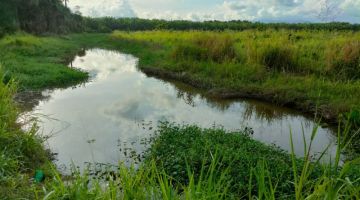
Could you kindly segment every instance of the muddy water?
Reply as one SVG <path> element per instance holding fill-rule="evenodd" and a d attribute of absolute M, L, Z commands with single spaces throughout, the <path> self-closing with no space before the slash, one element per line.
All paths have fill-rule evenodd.
<path fill-rule="evenodd" d="M 39 117 L 40 121 L 39 125 L 43 134 L 49 137 L 48 144 L 51 150 L 58 154 L 56 163 L 60 166 L 68 166 L 72 163 L 82 168 L 85 163 L 97 163 L 116 164 L 120 161 L 124 161 L 130 155 L 142 152 L 147 146 L 145 140 L 149 138 L 156 128 L 158 121 L 169 121 L 178 123 L 195 124 L 204 127 L 221 126 L 228 130 L 238 130 L 250 126 L 253 132 L 252 138 L 268 144 L 274 144 L 285 150 L 290 150 L 289 133 L 291 128 L 295 145 L 296 154 L 303 155 L 303 145 L 302 128 L 308 142 L 315 123 L 310 118 L 306 117 L 295 111 L 256 101 L 242 100 L 221 100 L 206 98 L 201 92 L 182 84 L 160 80 L 148 77 L 136 68 L 138 59 L 133 56 L 105 50 L 95 49 L 88 51 L 81 57 L 76 57 L 71 66 L 88 71 L 92 77 L 90 81 L 76 87 L 46 91 L 42 93 L 43 98 L 32 110 L 30 114 Z M 314 142 L 313 154 L 323 151 L 330 143 L 329 155 L 333 155 L 336 149 L 335 138 L 330 128 L 320 128 Z"/>

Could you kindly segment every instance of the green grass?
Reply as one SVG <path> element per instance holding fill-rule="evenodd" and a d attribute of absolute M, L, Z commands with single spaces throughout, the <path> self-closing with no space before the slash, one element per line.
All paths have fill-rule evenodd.
<path fill-rule="evenodd" d="M 229 185 L 224 178 L 218 178 L 216 179 L 211 176 L 218 164 L 216 160 L 213 160 L 211 170 L 207 171 L 208 175 L 204 176 L 204 180 L 199 181 L 193 179 L 193 174 L 189 171 L 189 179 L 191 180 L 188 185 L 174 187 L 172 178 L 163 171 L 159 171 L 154 163 L 139 167 L 138 169 L 127 167 L 121 164 L 115 176 L 111 172 L 103 176 L 108 181 L 90 178 L 89 174 L 85 173 L 80 175 L 80 173 L 75 173 L 71 180 L 65 181 L 57 174 L 55 178 L 45 183 L 45 190 L 34 190 L 35 199 L 62 199 L 74 199 L 78 200 L 99 199 L 109 200 L 122 199 L 128 200 L 137 199 L 172 199 L 176 200 L 185 199 L 224 199 L 227 195 L 227 186 Z"/>
<path fill-rule="evenodd" d="M 9 81 L 6 85 L 0 82 L 0 199 L 4 199 L 8 198 L 11 199 L 23 197 L 27 197 L 31 194 L 29 178 L 33 172 L 33 170 L 40 167 L 42 168 L 46 168 L 46 163 L 48 160 L 48 154 L 44 149 L 41 138 L 36 135 L 36 129 L 34 128 L 27 132 L 21 131 L 19 126 L 16 122 L 19 113 L 12 100 L 12 98 L 16 89 L 15 85 L 13 81 Z M 0 73 L 0 77 L 3 77 L 3 73 Z"/>
<path fill-rule="evenodd" d="M 30 89 L 38 89 L 55 87 L 68 86 L 76 83 L 80 81 L 86 80 L 87 76 L 86 73 L 73 70 L 65 66 L 66 63 L 69 58 L 75 55 L 78 48 L 70 42 L 63 42 L 59 39 L 51 38 L 41 38 L 25 34 L 18 34 L 13 36 L 8 36 L 0 40 L 0 54 L 1 62 L 6 72 L 7 79 L 14 78 L 19 82 L 19 90 Z"/>

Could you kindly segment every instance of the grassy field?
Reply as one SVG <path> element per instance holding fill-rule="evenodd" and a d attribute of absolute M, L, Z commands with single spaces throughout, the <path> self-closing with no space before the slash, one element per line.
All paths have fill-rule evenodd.
<path fill-rule="evenodd" d="M 57 173 L 49 162 L 49 156 L 42 144 L 42 139 L 36 135 L 36 128 L 28 132 L 21 131 L 16 121 L 19 113 L 14 104 L 12 97 L 16 91 L 31 90 L 67 86 L 86 81 L 87 73 L 66 67 L 67 63 L 77 54 L 88 48 L 105 48 L 133 54 L 140 58 L 140 66 L 146 73 L 173 77 L 208 90 L 210 94 L 226 97 L 242 96 L 259 98 L 302 109 L 308 112 L 318 112 L 326 118 L 333 119 L 338 115 L 352 112 L 350 119 L 353 124 L 353 130 L 358 126 L 359 114 L 357 110 L 360 98 L 359 33 L 345 32 L 270 31 L 255 31 L 233 32 L 136 32 L 132 33 L 118 32 L 111 34 L 78 34 L 59 37 L 37 37 L 20 33 L 0 39 L 0 62 L 2 69 L 0 92 L 0 199 L 28 198 L 33 199 L 104 199 L 147 199 L 151 197 L 167 199 L 217 199 L 240 198 L 287 199 L 360 198 L 360 177 L 358 158 L 340 167 L 337 159 L 329 165 L 311 163 L 307 154 L 304 159 L 299 159 L 278 149 L 260 143 L 251 139 L 242 133 L 229 133 L 216 129 L 201 129 L 195 126 L 182 127 L 166 124 L 160 127 L 145 162 L 136 170 L 120 165 L 118 173 L 109 173 L 105 179 L 109 180 L 106 185 L 101 179 L 93 180 L 86 174 L 76 174 L 66 180 Z M 29 180 L 37 169 L 45 170 L 46 179 L 44 183 L 36 184 Z M 338 147 L 345 147 L 345 143 Z"/>

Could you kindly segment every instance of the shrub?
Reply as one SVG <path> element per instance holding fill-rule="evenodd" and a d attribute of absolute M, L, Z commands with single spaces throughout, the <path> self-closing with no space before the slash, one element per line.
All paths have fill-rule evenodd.
<path fill-rule="evenodd" d="M 160 128 L 157 136 L 150 150 L 148 159 L 158 161 L 157 166 L 171 176 L 177 181 L 182 184 L 188 184 L 187 171 L 188 166 L 194 173 L 197 179 L 204 167 L 210 166 L 211 161 L 215 154 L 220 157 L 220 167 L 217 175 L 220 176 L 222 172 L 228 170 L 229 175 L 227 180 L 231 182 L 230 190 L 236 197 L 249 193 L 249 186 L 251 170 L 258 167 L 259 161 L 266 160 L 272 183 L 278 184 L 277 189 L 278 195 L 292 195 L 294 191 L 292 182 L 293 178 L 291 157 L 283 151 L 275 147 L 271 147 L 254 140 L 242 133 L 228 133 L 221 129 L 202 129 L 196 126 L 174 126 L 166 123 Z M 259 188 L 255 184 L 251 188 L 255 195 Z"/>

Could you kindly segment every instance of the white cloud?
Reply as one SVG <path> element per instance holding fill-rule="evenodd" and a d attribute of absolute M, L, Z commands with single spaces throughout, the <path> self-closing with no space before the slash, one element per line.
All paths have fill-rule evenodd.
<path fill-rule="evenodd" d="M 70 0 L 70 7 L 74 8 L 77 5 L 81 6 L 80 11 L 85 15 L 95 16 L 132 17 L 166 19 L 171 20 L 182 19 L 198 21 L 207 20 L 249 20 L 270 22 L 271 21 L 294 22 L 315 22 L 320 21 L 319 15 L 321 8 L 321 2 L 325 0 L 231 0 L 141 0 Z M 356 23 L 360 23 L 360 0 L 329 0 L 341 10 L 336 19 Z"/>
<path fill-rule="evenodd" d="M 223 6 L 224 10 L 229 10 L 237 14 L 238 18 L 245 18 L 251 20 L 270 21 L 273 19 L 290 18 L 295 17 L 299 19 L 299 20 L 308 18 L 311 13 L 313 14 L 313 17 L 315 17 L 320 5 L 312 0 L 259 0 L 246 0 L 242 1 L 234 0 L 228 0 L 223 2 Z M 306 14 L 306 17 L 301 15 Z M 309 2 L 311 1 L 311 5 Z"/>
<path fill-rule="evenodd" d="M 136 15 L 132 7 L 128 1 L 126 0 L 89 0 L 85 1 L 79 0 L 78 1 L 74 0 L 69 3 L 70 8 L 75 9 L 76 5 L 80 7 L 79 11 L 84 15 L 87 16 L 100 17 L 104 16 L 123 17 L 136 17 Z"/>

